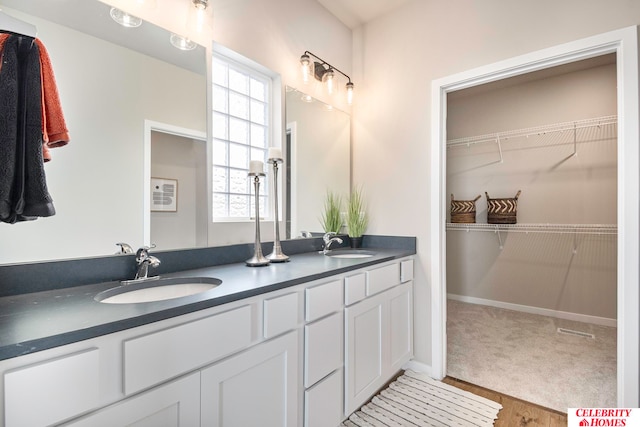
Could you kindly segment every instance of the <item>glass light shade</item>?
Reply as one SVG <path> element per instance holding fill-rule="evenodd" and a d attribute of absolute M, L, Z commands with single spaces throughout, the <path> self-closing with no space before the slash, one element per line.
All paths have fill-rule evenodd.
<path fill-rule="evenodd" d="M 310 79 L 311 71 L 311 63 L 310 58 L 307 54 L 303 54 L 300 59 L 301 68 L 303 81 L 304 83 L 308 83 Z"/>
<path fill-rule="evenodd" d="M 347 100 L 348 105 L 351 105 L 353 102 L 353 94 L 354 86 L 352 82 L 349 82 L 346 84 Z"/>
<path fill-rule="evenodd" d="M 190 4 L 187 21 L 187 27 L 190 32 L 202 33 L 210 28 L 212 22 L 211 9 L 213 8 L 208 7 L 208 0 L 190 0 L 192 4 Z"/>
<path fill-rule="evenodd" d="M 128 28 L 132 28 L 139 27 L 142 23 L 142 19 L 135 16 L 129 14 L 119 9 L 115 8 L 111 8 L 110 13 L 111 18 L 116 22 L 121 25 Z"/>
<path fill-rule="evenodd" d="M 335 84 L 335 76 L 333 71 L 330 67 L 323 75 L 322 79 L 326 86 L 327 92 L 330 95 L 334 93 L 336 89 Z"/>
<path fill-rule="evenodd" d="M 181 50 L 187 51 L 195 49 L 197 45 L 195 42 L 185 37 L 172 33 L 170 37 L 170 43 L 175 47 Z"/>

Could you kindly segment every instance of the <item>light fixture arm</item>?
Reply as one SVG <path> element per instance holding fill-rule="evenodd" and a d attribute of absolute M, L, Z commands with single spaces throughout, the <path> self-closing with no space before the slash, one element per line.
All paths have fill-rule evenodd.
<path fill-rule="evenodd" d="M 340 70 L 321 58 L 314 54 L 309 51 L 305 51 L 304 54 L 305 55 L 313 57 L 318 60 L 319 60 L 321 65 L 326 65 L 328 68 L 341 74 L 348 80 L 348 84 L 352 83 L 350 77 Z M 324 70 L 320 76 L 320 80 L 322 75 L 323 74 L 328 70 Z M 315 77 L 318 78 L 318 76 Z"/>

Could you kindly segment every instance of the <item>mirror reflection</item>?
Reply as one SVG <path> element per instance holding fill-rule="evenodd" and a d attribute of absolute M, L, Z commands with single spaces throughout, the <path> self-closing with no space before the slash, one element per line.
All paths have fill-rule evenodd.
<path fill-rule="evenodd" d="M 200 45 L 191 51 L 179 51 L 169 43 L 171 33 L 145 21 L 139 28 L 123 28 L 109 17 L 110 6 L 97 0 L 2 0 L 2 12 L 34 25 L 51 58 L 63 109 L 71 140 L 67 146 L 52 150 L 53 159 L 45 165 L 48 187 L 56 209 L 56 216 L 12 225 L 0 223 L 0 264 L 5 264 L 109 255 L 118 252 L 117 242 L 126 242 L 135 248 L 147 241 L 155 242 L 164 250 L 222 244 L 207 240 L 212 225 L 208 220 L 208 163 L 193 165 L 194 159 L 205 160 L 207 133 L 207 98 L 206 49 Z M 322 102 L 302 102 L 302 93 L 287 88 L 286 123 L 290 125 L 290 136 L 286 141 L 287 173 L 283 173 L 283 200 L 281 237 L 296 238 L 304 231 L 321 232 L 320 218 L 326 190 L 348 195 L 350 178 L 350 134 L 349 115 L 342 111 L 329 111 Z M 177 212 L 170 214 L 152 208 L 151 177 L 174 179 L 179 176 Z M 234 224 L 216 224 L 228 228 L 233 235 Z"/>
<path fill-rule="evenodd" d="M 287 191 L 286 222 L 287 238 L 299 237 L 305 232 L 322 232 L 321 217 L 324 207 L 325 196 L 327 191 L 347 197 L 350 190 L 350 118 L 348 114 L 293 88 L 287 88 L 286 95 L 287 150 L 289 161 L 287 165 Z"/>
<path fill-rule="evenodd" d="M 0 224 L 0 264 L 115 254 L 117 242 L 126 242 L 135 247 L 145 242 L 144 218 L 149 190 L 143 184 L 150 172 L 145 170 L 145 157 L 151 154 L 145 150 L 145 123 L 154 122 L 206 136 L 206 51 L 201 46 L 191 51 L 181 51 L 169 44 L 170 33 L 147 22 L 136 28 L 124 28 L 111 20 L 109 6 L 96 0 L 2 0 L 3 12 L 34 25 L 50 56 L 71 141 L 67 146 L 52 150 L 52 160 L 45 165 L 48 187 L 56 209 L 56 216 L 13 225 Z"/>

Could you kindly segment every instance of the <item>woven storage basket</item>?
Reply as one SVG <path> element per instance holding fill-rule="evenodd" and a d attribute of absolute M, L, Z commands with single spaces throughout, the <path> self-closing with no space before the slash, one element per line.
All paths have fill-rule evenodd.
<path fill-rule="evenodd" d="M 476 223 L 476 207 L 475 202 L 482 196 L 478 195 L 474 200 L 454 200 L 454 196 L 455 195 L 451 194 L 451 223 Z"/>
<path fill-rule="evenodd" d="M 488 216 L 486 221 L 490 224 L 517 224 L 516 214 L 517 216 L 517 204 L 518 198 L 521 193 L 520 189 L 513 198 L 507 198 L 491 199 L 486 191 L 485 193 L 487 201 L 487 210 Z"/>

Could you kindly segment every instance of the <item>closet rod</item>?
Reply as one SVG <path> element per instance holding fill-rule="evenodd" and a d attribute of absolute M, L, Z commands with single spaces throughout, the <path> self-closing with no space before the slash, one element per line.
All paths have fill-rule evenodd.
<path fill-rule="evenodd" d="M 579 129 L 604 126 L 617 124 L 617 115 L 600 117 L 553 124 L 494 133 L 460 138 L 447 141 L 447 147 L 452 147 L 464 145 L 468 145 L 486 142 L 496 142 L 499 138 L 502 142 L 512 138 L 526 137 L 554 132 L 573 131 Z"/>
<path fill-rule="evenodd" d="M 611 235 L 617 235 L 617 225 L 613 224 L 489 224 L 471 223 L 467 224 L 463 223 L 447 223 L 446 229 L 453 231 L 466 231 L 501 232 L 506 231 L 510 232 L 531 233 L 573 234 Z"/>

